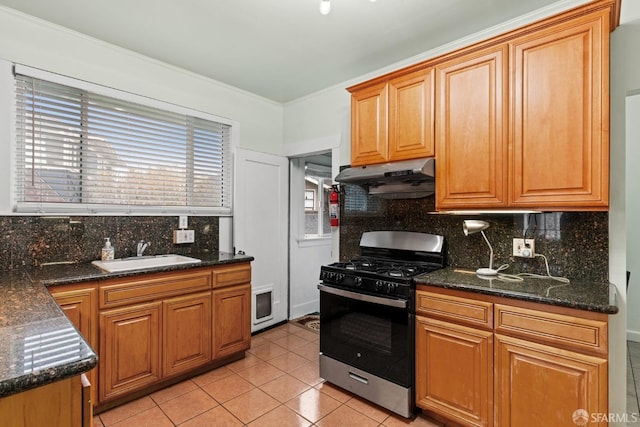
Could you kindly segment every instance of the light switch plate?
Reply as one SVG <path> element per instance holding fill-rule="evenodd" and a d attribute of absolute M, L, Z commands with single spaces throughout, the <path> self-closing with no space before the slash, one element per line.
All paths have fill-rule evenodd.
<path fill-rule="evenodd" d="M 188 216 L 184 215 L 180 215 L 179 218 L 179 227 L 177 228 L 183 229 L 187 229 L 188 227 Z"/>

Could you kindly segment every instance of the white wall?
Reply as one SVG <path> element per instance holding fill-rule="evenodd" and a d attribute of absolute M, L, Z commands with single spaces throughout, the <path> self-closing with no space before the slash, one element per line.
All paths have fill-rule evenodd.
<path fill-rule="evenodd" d="M 623 384 L 626 367 L 625 355 L 626 349 L 627 327 L 633 331 L 640 331 L 634 312 L 640 307 L 640 298 L 636 290 L 627 295 L 626 288 L 626 268 L 633 271 L 630 289 L 637 288 L 639 271 L 633 270 L 639 260 L 631 258 L 636 253 L 637 243 L 631 241 L 632 235 L 627 234 L 626 220 L 631 223 L 636 218 L 625 204 L 625 198 L 637 198 L 640 174 L 633 157 L 625 157 L 632 154 L 637 159 L 637 143 L 627 147 L 625 143 L 634 142 L 629 140 L 625 130 L 627 96 L 640 91 L 640 59 L 637 55 L 637 42 L 640 38 L 640 20 L 622 19 L 624 23 L 611 36 L 611 74 L 610 78 L 611 100 L 611 199 L 609 236 L 610 240 L 610 281 L 617 285 L 620 310 L 619 314 L 610 318 L 610 398 L 612 411 L 622 412 L 626 404 L 626 389 Z"/>
<path fill-rule="evenodd" d="M 626 263 L 631 275 L 627 297 L 627 307 L 640 307 L 640 230 L 634 222 L 640 217 L 640 171 L 637 166 L 637 162 L 640 157 L 640 93 L 626 97 L 625 125 L 626 129 L 626 192 L 627 244 Z M 627 339 L 640 342 L 640 310 L 628 309 L 627 314 Z"/>
<path fill-rule="evenodd" d="M 281 154 L 283 136 L 282 131 L 282 105 L 238 89 L 183 70 L 35 18 L 4 7 L 0 7 L 0 59 L 15 62 L 172 103 L 202 111 L 239 122 L 241 131 L 239 143 L 241 147 L 272 154 Z"/>

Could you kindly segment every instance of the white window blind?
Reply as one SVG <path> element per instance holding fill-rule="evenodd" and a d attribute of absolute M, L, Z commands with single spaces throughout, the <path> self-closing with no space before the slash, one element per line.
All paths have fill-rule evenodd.
<path fill-rule="evenodd" d="M 205 212 L 209 214 L 231 214 L 232 188 L 231 129 L 230 125 L 96 93 L 86 90 L 27 76 L 16 74 L 16 137 L 17 141 L 16 196 L 17 211 L 63 211 L 86 210 L 94 212 L 117 210 L 149 212 Z"/>

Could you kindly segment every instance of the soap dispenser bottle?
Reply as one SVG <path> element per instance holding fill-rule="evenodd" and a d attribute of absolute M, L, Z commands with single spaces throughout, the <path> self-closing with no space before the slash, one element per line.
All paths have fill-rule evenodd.
<path fill-rule="evenodd" d="M 108 236 L 106 239 L 105 237 L 105 242 L 101 252 L 101 258 L 103 261 L 106 260 L 113 260 L 114 258 L 114 252 L 115 252 L 113 247 L 111 244 L 110 239 Z"/>

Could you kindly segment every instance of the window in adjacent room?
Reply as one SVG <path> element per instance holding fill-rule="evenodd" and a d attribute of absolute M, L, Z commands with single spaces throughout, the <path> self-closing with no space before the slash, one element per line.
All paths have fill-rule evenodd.
<path fill-rule="evenodd" d="M 309 190 L 305 190 L 305 198 L 304 205 L 305 211 L 316 211 L 317 209 L 315 201 L 316 199 L 315 194 L 317 190 L 315 189 L 311 189 Z"/>
<path fill-rule="evenodd" d="M 305 190 L 304 221 L 305 239 L 324 237 L 328 237 L 331 233 L 331 229 L 329 213 L 329 199 L 332 181 L 331 176 L 331 153 L 321 155 L 311 156 L 304 159 L 304 192 Z"/>
<path fill-rule="evenodd" d="M 231 169 L 231 125 L 211 119 L 208 115 L 156 101 L 149 103 L 138 103 L 102 93 L 16 73 L 16 210 L 24 212 L 95 212 L 112 211 L 158 213 L 203 212 L 222 215 L 231 213 L 232 178 Z"/>

